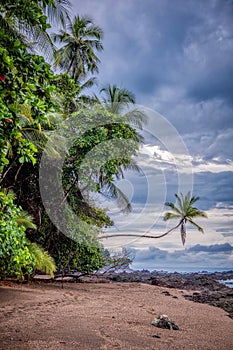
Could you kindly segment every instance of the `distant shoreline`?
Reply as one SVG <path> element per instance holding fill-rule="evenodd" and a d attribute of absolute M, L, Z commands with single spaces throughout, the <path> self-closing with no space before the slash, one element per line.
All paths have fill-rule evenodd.
<path fill-rule="evenodd" d="M 227 267 L 221 268 L 216 267 L 212 268 L 200 267 L 201 268 L 191 267 L 188 268 L 186 266 L 185 269 L 182 267 L 156 267 L 158 268 L 152 267 L 141 267 L 137 265 L 134 267 L 133 263 L 131 268 L 130 266 L 129 272 L 130 271 L 150 271 L 148 272 L 158 271 L 172 273 L 180 273 L 184 274 L 191 273 L 206 273 L 211 274 L 209 273 L 214 273 L 223 272 L 221 273 L 228 272 L 233 272 L 233 268 L 232 267 L 226 268 Z"/>

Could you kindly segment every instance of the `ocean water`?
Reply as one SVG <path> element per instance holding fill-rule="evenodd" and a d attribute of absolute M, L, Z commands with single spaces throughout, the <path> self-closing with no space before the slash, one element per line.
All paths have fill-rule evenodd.
<path fill-rule="evenodd" d="M 230 288 L 233 288 L 233 280 L 231 279 L 227 280 L 221 280 L 217 281 L 219 282 Z"/>
<path fill-rule="evenodd" d="M 147 270 L 151 272 L 154 271 L 160 271 L 174 273 L 174 272 L 183 273 L 207 273 L 222 272 L 233 271 L 233 268 L 229 268 L 209 267 L 202 267 L 176 266 L 162 266 L 147 266 L 135 263 L 131 263 L 133 264 L 129 267 L 133 270 Z"/>

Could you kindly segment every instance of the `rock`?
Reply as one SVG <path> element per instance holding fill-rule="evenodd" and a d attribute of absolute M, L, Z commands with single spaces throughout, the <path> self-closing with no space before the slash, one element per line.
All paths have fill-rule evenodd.
<path fill-rule="evenodd" d="M 169 319 L 167 315 L 160 315 L 159 317 L 154 319 L 151 323 L 153 325 L 159 328 L 174 330 L 179 330 L 179 328 L 174 322 Z"/>
<path fill-rule="evenodd" d="M 167 291 L 161 291 L 163 292 L 160 292 L 166 296 L 171 296 L 171 294 Z"/>
<path fill-rule="evenodd" d="M 54 278 L 49 275 L 43 274 L 44 275 L 40 274 L 35 274 L 33 277 L 33 279 L 38 280 L 51 280 Z"/>

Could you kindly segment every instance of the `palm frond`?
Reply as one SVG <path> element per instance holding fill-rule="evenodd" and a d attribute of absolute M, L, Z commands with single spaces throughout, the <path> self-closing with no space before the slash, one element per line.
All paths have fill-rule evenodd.
<path fill-rule="evenodd" d="M 205 212 L 201 211 L 196 208 L 192 207 L 189 207 L 186 213 L 186 217 L 188 218 L 201 217 L 207 218 L 207 214 Z"/>
<path fill-rule="evenodd" d="M 133 109 L 125 114 L 125 118 L 126 117 L 128 122 L 141 130 L 143 129 L 143 124 L 144 126 L 147 122 L 147 118 L 146 114 L 137 109 Z"/>
<path fill-rule="evenodd" d="M 33 257 L 35 262 L 34 268 L 43 272 L 50 275 L 50 276 L 54 276 L 54 272 L 56 271 L 56 267 L 55 263 L 53 259 L 45 250 L 40 247 L 35 243 L 33 243 L 28 240 L 27 241 L 27 246 L 30 253 Z"/>
<path fill-rule="evenodd" d="M 164 217 L 164 221 L 168 221 L 167 220 L 180 218 L 180 214 L 170 213 L 172 212 L 169 212 L 165 213 Z"/>
<path fill-rule="evenodd" d="M 131 212 L 132 208 L 131 203 L 130 203 L 128 198 L 122 190 L 114 183 L 109 183 L 104 185 L 103 187 L 103 191 L 101 191 L 101 194 L 108 197 L 113 198 L 115 198 L 118 206 L 121 211 L 125 213 L 127 213 Z"/>
<path fill-rule="evenodd" d="M 58 67 L 70 74 L 75 81 L 79 81 L 87 76 L 88 71 L 92 73 L 98 72 L 98 67 L 99 59 L 96 54 L 96 51 L 102 51 L 103 46 L 101 41 L 103 37 L 103 32 L 101 28 L 93 24 L 93 20 L 86 16 L 81 17 L 76 15 L 72 21 L 69 17 L 67 25 L 58 33 L 53 33 L 52 37 L 55 43 L 63 44 L 63 46 L 56 51 L 54 56 L 55 60 L 55 68 Z"/>
<path fill-rule="evenodd" d="M 103 93 L 103 103 L 105 108 L 111 112 L 114 113 L 118 114 L 122 112 L 122 110 L 131 104 L 135 104 L 135 97 L 133 93 L 128 90 L 124 88 L 120 88 L 115 85 L 109 84 L 101 88 L 100 93 Z"/>
<path fill-rule="evenodd" d="M 183 207 L 183 211 L 187 213 L 190 207 L 192 207 L 191 202 L 190 204 L 191 196 L 191 192 L 189 191 L 184 197 L 182 193 L 181 194 L 182 201 Z"/>
<path fill-rule="evenodd" d="M 40 130 L 32 128 L 28 128 L 24 127 L 22 130 L 22 135 L 28 140 L 33 143 L 36 148 L 40 151 L 44 151 L 47 155 L 47 156 L 55 158 L 60 158 L 60 154 L 64 152 L 64 147 L 65 149 L 66 142 L 65 138 L 54 131 L 46 131 L 40 132 Z"/>
<path fill-rule="evenodd" d="M 188 222 L 192 225 L 198 229 L 198 231 L 204 233 L 204 231 L 202 227 L 201 227 L 190 219 L 188 219 Z"/>
<path fill-rule="evenodd" d="M 124 170 L 130 170 L 135 171 L 139 173 L 141 173 L 141 168 L 139 167 L 134 159 L 132 159 L 130 163 L 124 166 Z"/>
<path fill-rule="evenodd" d="M 51 24 L 58 25 L 59 21 L 64 26 L 67 20 L 70 16 L 71 6 L 71 4 L 69 0 L 54 0 L 53 3 L 47 4 L 44 11 L 48 19 Z"/>
<path fill-rule="evenodd" d="M 22 210 L 20 214 L 16 219 L 17 224 L 20 226 L 24 226 L 26 230 L 27 229 L 35 229 L 36 231 L 37 227 L 33 222 L 33 219 L 31 215 L 30 215 L 26 212 Z"/>
<path fill-rule="evenodd" d="M 80 91 L 84 91 L 82 90 L 90 88 L 97 84 L 97 79 L 96 77 L 92 77 L 83 82 L 79 81 L 76 83 L 80 85 Z"/>
<path fill-rule="evenodd" d="M 190 205 L 194 204 L 196 201 L 200 199 L 200 197 L 197 197 L 193 196 L 190 200 Z"/>
<path fill-rule="evenodd" d="M 25 32 L 25 34 L 33 41 L 33 45 L 32 48 L 34 53 L 35 49 L 38 53 L 42 51 L 45 58 L 47 60 L 51 62 L 52 61 L 55 50 L 55 48 L 50 36 L 47 32 L 40 30 L 42 29 L 38 26 L 32 26 L 34 27 L 29 27 Z"/>
<path fill-rule="evenodd" d="M 177 194 L 175 194 L 176 200 L 177 198 L 178 205 L 180 209 L 180 211 L 183 211 L 183 195 L 182 192 L 180 196 Z"/>
<path fill-rule="evenodd" d="M 182 213 L 180 209 L 176 207 L 174 203 L 170 202 L 166 202 L 165 205 L 166 206 L 170 207 L 175 213 L 179 214 L 179 216 L 182 216 Z"/>

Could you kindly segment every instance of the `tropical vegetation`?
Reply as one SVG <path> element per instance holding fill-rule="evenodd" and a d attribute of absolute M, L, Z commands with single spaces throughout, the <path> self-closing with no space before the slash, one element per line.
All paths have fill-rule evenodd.
<path fill-rule="evenodd" d="M 86 273 L 102 268 L 105 263 L 110 264 L 110 257 L 97 237 L 103 228 L 113 224 L 106 212 L 97 206 L 90 197 L 92 193 L 107 194 L 121 199 L 123 209 L 129 210 L 130 206 L 125 195 L 114 185 L 114 179 L 123 177 L 125 169 L 135 166 L 131 158 L 136 154 L 141 138 L 127 116 L 120 115 L 117 111 L 110 110 L 105 103 L 95 106 L 86 99 L 85 105 L 80 94 L 82 90 L 92 85 L 95 80 L 94 74 L 98 73 L 99 60 L 97 53 L 103 49 L 102 41 L 103 35 L 102 29 L 95 25 L 93 19 L 77 16 L 70 20 L 69 13 L 70 5 L 68 0 L 20 1 L 0 1 L 1 14 L 0 45 L 0 204 L 1 211 L 0 218 L 0 276 L 27 276 L 39 270 L 52 275 L 56 269 L 77 269 Z M 58 163 L 69 135 L 69 131 L 66 127 L 67 119 L 71 120 L 74 133 L 72 146 L 66 150 L 61 182 L 64 190 L 64 200 L 79 219 L 81 224 L 73 222 L 71 214 L 67 222 L 68 236 L 54 224 L 45 209 L 40 190 L 40 164 L 43 154 L 47 155 L 46 159 L 48 172 L 58 168 Z M 47 31 L 54 19 L 61 28 L 60 32 L 50 37 Z M 51 205 L 59 209 L 61 204 L 54 194 Z M 49 187 L 57 190 L 49 176 L 47 182 Z M 87 159 L 90 153 L 95 161 L 90 164 Z M 102 159 L 103 152 L 108 153 L 104 163 Z M 60 73 L 54 72 L 53 67 L 59 67 Z M 126 152 L 119 151 L 119 145 L 124 148 Z M 55 43 L 62 45 L 58 50 Z M 63 129 L 62 135 L 57 129 Z M 68 212 L 66 205 L 63 209 Z M 102 154 L 95 154 L 96 150 Z M 99 146 L 106 144 L 105 148 Z"/>
<path fill-rule="evenodd" d="M 98 73 L 98 64 L 100 61 L 96 52 L 103 50 L 102 40 L 103 38 L 103 29 L 95 25 L 90 17 L 84 16 L 83 17 L 75 16 L 73 20 L 69 19 L 67 25 L 65 22 L 63 27 L 58 34 L 54 33 L 52 36 L 55 43 L 62 44 L 62 47 L 57 50 L 55 54 L 55 67 L 59 66 L 63 70 L 70 74 L 70 75 L 76 82 L 85 78 L 90 73 Z"/>

